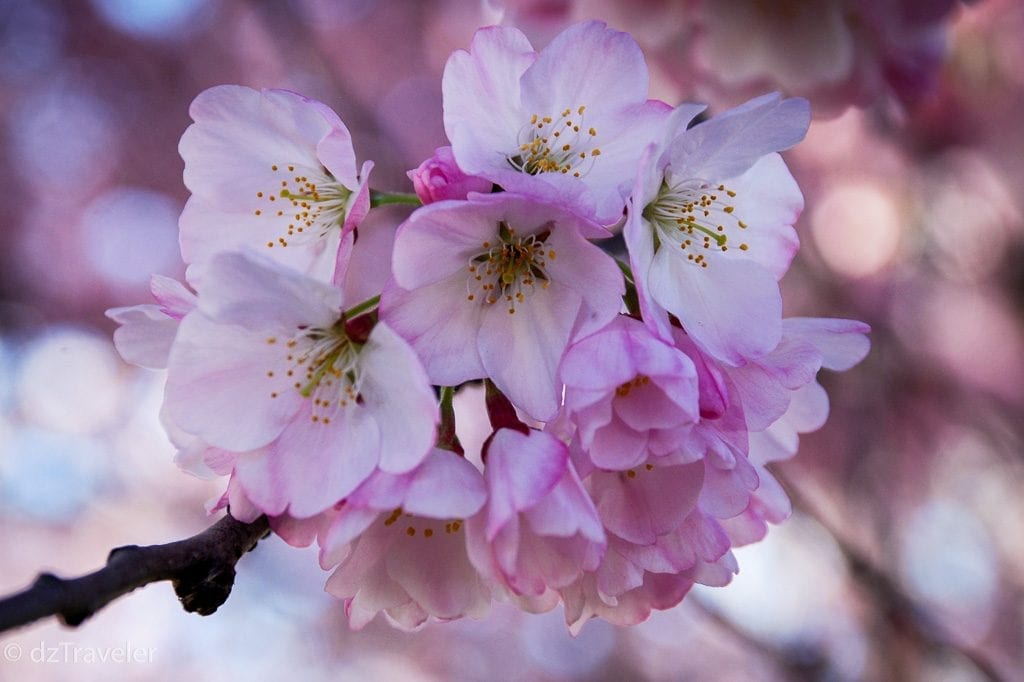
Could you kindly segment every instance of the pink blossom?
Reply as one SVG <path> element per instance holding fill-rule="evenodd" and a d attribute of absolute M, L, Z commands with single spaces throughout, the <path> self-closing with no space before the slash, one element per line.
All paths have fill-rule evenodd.
<path fill-rule="evenodd" d="M 596 510 L 569 459 L 567 446 L 550 434 L 534 430 L 526 434 L 504 427 L 495 433 L 489 445 L 485 468 L 489 497 L 485 512 L 469 521 L 470 556 L 481 572 L 520 595 L 540 596 L 550 589 L 565 587 L 577 579 L 583 571 L 596 569 L 604 553 L 605 535 Z"/>
<path fill-rule="evenodd" d="M 414 186 L 415 192 L 423 204 L 427 204 L 446 199 L 465 199 L 469 192 L 489 192 L 492 187 L 491 181 L 480 177 L 467 175 L 457 164 L 449 146 L 437 148 L 433 157 L 426 160 L 417 168 L 407 173 Z"/>
<path fill-rule="evenodd" d="M 692 361 L 685 354 L 657 338 L 639 321 L 620 315 L 604 328 L 572 345 L 563 359 L 560 376 L 566 385 L 565 409 L 569 418 L 576 424 L 581 444 L 595 466 L 604 469 L 624 470 L 641 465 L 651 457 L 682 455 L 680 450 L 698 416 L 698 396 L 697 375 Z"/>
<path fill-rule="evenodd" d="M 418 209 L 397 231 L 393 261 L 393 280 L 381 295 L 381 319 L 407 339 L 422 359 L 433 383 L 448 386 L 487 376 L 520 408 L 536 419 L 550 419 L 558 410 L 561 388 L 557 375 L 558 365 L 573 333 L 582 334 L 603 326 L 619 312 L 623 290 L 622 278 L 613 260 L 585 238 L 606 236 L 608 232 L 561 207 L 511 193 L 473 195 L 468 202 L 443 201 Z"/>
<path fill-rule="evenodd" d="M 850 320 L 815 318 L 788 318 L 783 321 L 784 334 L 780 349 L 810 348 L 814 356 L 810 378 L 792 383 L 791 361 L 798 355 L 791 352 L 774 352 L 752 367 L 729 371 L 740 391 L 750 397 L 762 386 L 762 394 L 774 395 L 773 402 L 784 404 L 783 410 L 767 427 L 750 432 L 749 459 L 761 483 L 742 514 L 723 521 L 734 544 L 745 544 L 762 539 L 767 531 L 767 523 L 780 523 L 789 517 L 791 509 L 789 499 L 779 484 L 766 468 L 767 464 L 792 457 L 797 451 L 800 433 L 813 432 L 825 424 L 829 409 L 827 394 L 815 378 L 819 367 L 837 371 L 848 370 L 864 358 L 869 348 L 867 324 Z M 790 388 L 781 384 L 779 377 L 791 380 Z"/>
<path fill-rule="evenodd" d="M 377 468 L 398 474 L 416 467 L 431 448 L 438 419 L 435 396 L 412 349 L 385 324 L 377 324 L 366 339 L 351 336 L 343 316 L 343 292 L 261 257 L 223 252 L 205 263 L 197 274 L 200 282 L 197 308 L 184 317 L 170 353 L 165 403 L 168 416 L 181 430 L 216 448 L 238 454 L 233 470 L 245 495 L 268 515 L 312 516 L 345 497 Z"/>
<path fill-rule="evenodd" d="M 713 80 L 732 90 L 745 87 L 774 87 L 813 98 L 816 107 L 833 114 L 851 104 L 864 106 L 881 101 L 885 95 L 894 95 L 904 103 L 914 103 L 934 85 L 946 49 L 943 23 L 958 3 L 953 0 L 827 0 L 783 6 L 739 0 L 699 3 L 693 19 L 701 29 L 696 44 L 699 67 Z"/>
<path fill-rule="evenodd" d="M 662 103 L 647 100 L 648 74 L 643 56 L 634 39 L 593 20 L 568 27 L 538 54 L 517 28 L 490 27 L 478 30 L 468 51 L 456 51 L 449 59 L 442 79 L 445 129 L 458 164 L 467 173 L 484 177 L 510 191 L 529 193 L 550 189 L 573 201 L 575 210 L 606 225 L 620 219 L 635 167 L 645 145 L 657 137 L 668 107 Z"/>
<path fill-rule="evenodd" d="M 222 85 L 204 91 L 193 102 L 189 111 L 195 123 L 185 131 L 178 148 L 185 162 L 184 183 L 192 193 L 180 219 L 182 256 L 187 263 L 199 262 L 215 253 L 250 247 L 322 281 L 330 281 L 348 256 L 348 249 L 340 250 L 343 240 L 365 216 L 369 208 L 368 176 L 374 164 L 367 162 L 358 170 L 349 132 L 337 115 L 326 105 L 285 90 L 258 90 L 236 85 Z"/>
<path fill-rule="evenodd" d="M 688 106 L 677 111 L 678 129 L 666 150 L 652 148 L 638 174 L 625 231 L 632 266 L 645 317 L 665 337 L 667 333 L 666 310 L 677 317 L 688 334 L 712 356 L 734 365 L 774 349 L 781 337 L 781 296 L 777 284 L 799 246 L 793 226 L 803 207 L 802 194 L 776 150 L 787 148 L 802 139 L 810 120 L 806 101 L 766 95 L 688 129 L 685 122 L 696 112 Z"/>
<path fill-rule="evenodd" d="M 394 622 L 408 630 L 423 624 L 430 617 L 447 621 L 465 616 L 482 617 L 489 608 L 490 590 L 470 562 L 466 549 L 465 520 L 482 508 L 487 494 L 483 478 L 469 462 L 450 451 L 434 449 L 417 468 L 400 476 L 378 472 L 355 491 L 341 506 L 323 515 L 318 532 L 323 567 L 338 566 L 326 584 L 328 592 L 344 600 L 351 627 L 360 629 L 382 610 Z"/>

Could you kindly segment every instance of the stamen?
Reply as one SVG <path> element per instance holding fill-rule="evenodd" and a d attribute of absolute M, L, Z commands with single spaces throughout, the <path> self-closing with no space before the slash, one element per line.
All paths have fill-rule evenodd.
<path fill-rule="evenodd" d="M 481 244 L 482 250 L 470 258 L 467 268 L 467 300 L 473 302 L 479 298 L 483 303 L 490 305 L 502 300 L 508 305 L 508 314 L 515 314 L 517 304 L 525 302 L 534 292 L 538 286 L 545 290 L 548 286 L 547 261 L 555 258 L 556 250 L 545 247 L 545 241 L 550 235 L 553 223 L 544 224 L 539 232 L 521 237 L 504 220 L 499 225 L 499 242 L 493 245 L 488 240 Z"/>
<path fill-rule="evenodd" d="M 349 339 L 342 324 L 335 324 L 329 328 L 309 327 L 299 328 L 296 334 L 284 344 L 282 363 L 284 370 L 279 365 L 265 372 L 271 388 L 270 397 L 275 398 L 288 391 L 297 391 L 304 399 L 311 399 L 313 408 L 310 419 L 312 423 L 328 425 L 339 411 L 360 402 L 361 373 L 359 369 L 359 344 Z M 267 345 L 277 345 L 277 337 L 267 338 Z"/>
<path fill-rule="evenodd" d="M 709 252 L 729 252 L 730 234 L 734 234 L 733 229 L 746 229 L 747 225 L 735 215 L 735 206 L 727 200 L 737 197 L 737 193 L 722 184 L 714 185 L 700 180 L 689 179 L 670 183 L 667 179 L 663 184 L 657 198 L 645 208 L 644 215 L 655 227 L 662 242 L 677 244 L 682 251 L 689 252 L 696 246 Z M 705 254 L 688 253 L 686 260 L 704 269 L 710 266 Z M 743 243 L 737 248 L 745 252 L 749 250 L 749 244 Z M 701 240 L 695 246 L 693 239 Z"/>
<path fill-rule="evenodd" d="M 630 381 L 624 383 L 617 387 L 615 392 L 617 397 L 627 397 L 633 389 L 642 387 L 648 385 L 650 382 L 650 377 L 643 375 L 638 375 Z"/>
<path fill-rule="evenodd" d="M 281 224 L 283 236 L 275 241 L 267 241 L 268 248 L 293 246 L 297 244 L 303 244 L 322 238 L 332 229 L 340 227 L 344 222 L 351 191 L 336 180 L 323 166 L 315 169 L 308 168 L 306 174 L 294 174 L 280 180 L 280 188 L 256 192 L 257 200 L 275 203 L 280 200 L 296 209 L 288 221 L 284 220 L 285 211 L 265 211 L 261 208 L 255 209 L 254 215 L 271 217 Z M 290 173 L 295 173 L 296 164 L 285 166 Z M 281 171 L 281 167 L 275 163 L 271 168 L 274 173 Z"/>
<path fill-rule="evenodd" d="M 557 119 L 533 113 L 528 123 L 520 130 L 517 140 L 518 154 L 508 156 L 507 161 L 515 170 L 532 175 L 544 173 L 572 173 L 575 178 L 585 176 L 593 166 L 593 157 L 598 156 L 601 151 L 591 148 L 598 133 L 595 127 L 589 125 L 582 135 L 585 106 L 576 107 L 576 117 L 570 118 L 573 114 L 573 108 L 565 108 Z"/>

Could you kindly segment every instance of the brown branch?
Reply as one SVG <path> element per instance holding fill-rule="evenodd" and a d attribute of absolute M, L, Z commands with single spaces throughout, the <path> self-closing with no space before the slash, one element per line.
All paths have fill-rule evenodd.
<path fill-rule="evenodd" d="M 138 588 L 154 582 L 170 580 L 185 610 L 203 615 L 213 614 L 229 597 L 235 576 L 235 566 L 241 556 L 254 548 L 259 540 L 269 533 L 267 517 L 261 517 L 251 523 L 242 523 L 227 515 L 206 530 L 190 538 L 166 544 L 140 547 L 133 545 L 112 549 L 104 568 L 78 578 L 63 579 L 49 573 L 40 574 L 31 586 L 21 592 L 0 600 L 0 633 L 55 614 L 64 625 L 77 626 L 112 601 Z"/>

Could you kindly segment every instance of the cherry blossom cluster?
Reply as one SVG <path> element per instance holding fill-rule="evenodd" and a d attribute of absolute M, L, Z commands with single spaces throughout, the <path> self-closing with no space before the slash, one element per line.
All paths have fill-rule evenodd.
<path fill-rule="evenodd" d="M 381 612 L 401 627 L 484 614 L 494 599 L 537 613 L 561 604 L 574 633 L 592 616 L 628 625 L 678 603 L 695 583 L 724 586 L 738 569 L 730 548 L 757 540 L 790 513 L 789 502 L 767 466 L 796 452 L 799 436 L 824 424 L 829 401 L 816 379 L 819 369 L 848 370 L 868 352 L 867 326 L 855 320 L 783 318 L 779 282 L 799 247 L 793 225 L 804 206 L 800 191 L 778 152 L 802 140 L 810 120 L 807 102 L 769 94 L 708 119 L 699 105 L 672 106 L 649 98 L 645 58 L 632 38 L 595 21 L 570 26 L 539 53 L 516 28 L 486 27 L 448 60 L 443 76 L 444 124 L 450 143 L 409 174 L 416 195 L 385 194 L 368 188 L 373 162 L 358 164 L 347 126 L 326 105 L 287 91 L 219 85 L 198 95 L 180 145 L 190 197 L 179 222 L 188 285 L 157 275 L 151 283 L 156 303 L 112 310 L 116 344 L 127 361 L 167 371 L 163 421 L 185 471 L 227 478 L 225 494 L 210 505 L 245 521 L 267 514 L 276 533 L 295 546 L 318 545 L 329 592 L 343 600 L 352 627 L 361 627 Z M 414 201 L 419 205 L 398 228 L 387 253 L 359 248 L 360 223 L 376 205 Z M 480 451 L 464 449 L 456 433 L 455 393 L 461 390 L 481 395 L 492 430 Z M 382 290 L 368 292 L 358 273 L 387 271 Z"/>

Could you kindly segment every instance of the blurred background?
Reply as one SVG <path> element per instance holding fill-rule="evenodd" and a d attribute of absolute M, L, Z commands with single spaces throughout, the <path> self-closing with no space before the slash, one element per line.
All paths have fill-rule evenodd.
<path fill-rule="evenodd" d="M 202 89 L 222 82 L 294 89 L 335 107 L 351 130 L 359 159 L 375 159 L 374 187 L 409 192 L 405 173 L 443 143 L 440 74 L 450 50 L 467 46 L 476 27 L 501 21 L 522 27 L 539 47 L 572 20 L 595 17 L 634 34 L 648 54 L 655 98 L 704 101 L 716 112 L 770 88 L 810 98 L 816 114 L 807 140 L 786 156 L 808 199 L 798 227 L 804 247 L 783 283 L 787 314 L 857 318 L 872 324 L 873 350 L 865 362 L 845 375 L 822 377 L 833 401 L 828 426 L 803 438 L 800 454 L 776 469 L 795 499 L 795 516 L 761 543 L 736 551 L 742 571 L 727 589 L 695 589 L 682 605 L 629 630 L 591 621 L 576 640 L 567 636 L 560 611 L 531 617 L 497 605 L 488 620 L 429 626 L 415 635 L 394 631 L 379 619 L 360 632 L 349 632 L 339 603 L 326 596 L 314 555 L 270 538 L 240 562 L 236 590 L 218 614 L 204 619 L 181 611 L 168 584 L 153 585 L 113 604 L 76 631 L 45 622 L 3 637 L 24 651 L 20 661 L 0 660 L 0 680 L 154 680 L 299 677 L 304 680 L 667 679 L 720 680 L 1024 680 L 1024 124 L 1024 4 L 1016 0 L 787 1 L 599 0 L 0 0 L 0 514 L 0 595 L 23 588 L 43 569 L 67 576 L 94 570 L 115 545 L 166 543 L 207 527 L 203 505 L 219 488 L 178 472 L 157 419 L 163 376 L 125 365 L 113 351 L 107 307 L 147 302 L 149 274 L 182 275 L 175 220 L 186 199 L 176 141 L 189 123 L 187 105 Z M 30 660 L 31 649 L 66 646 L 152 650 L 145 663 L 51 665 Z M 373 229 L 391 231 L 408 209 L 375 211 Z"/>

